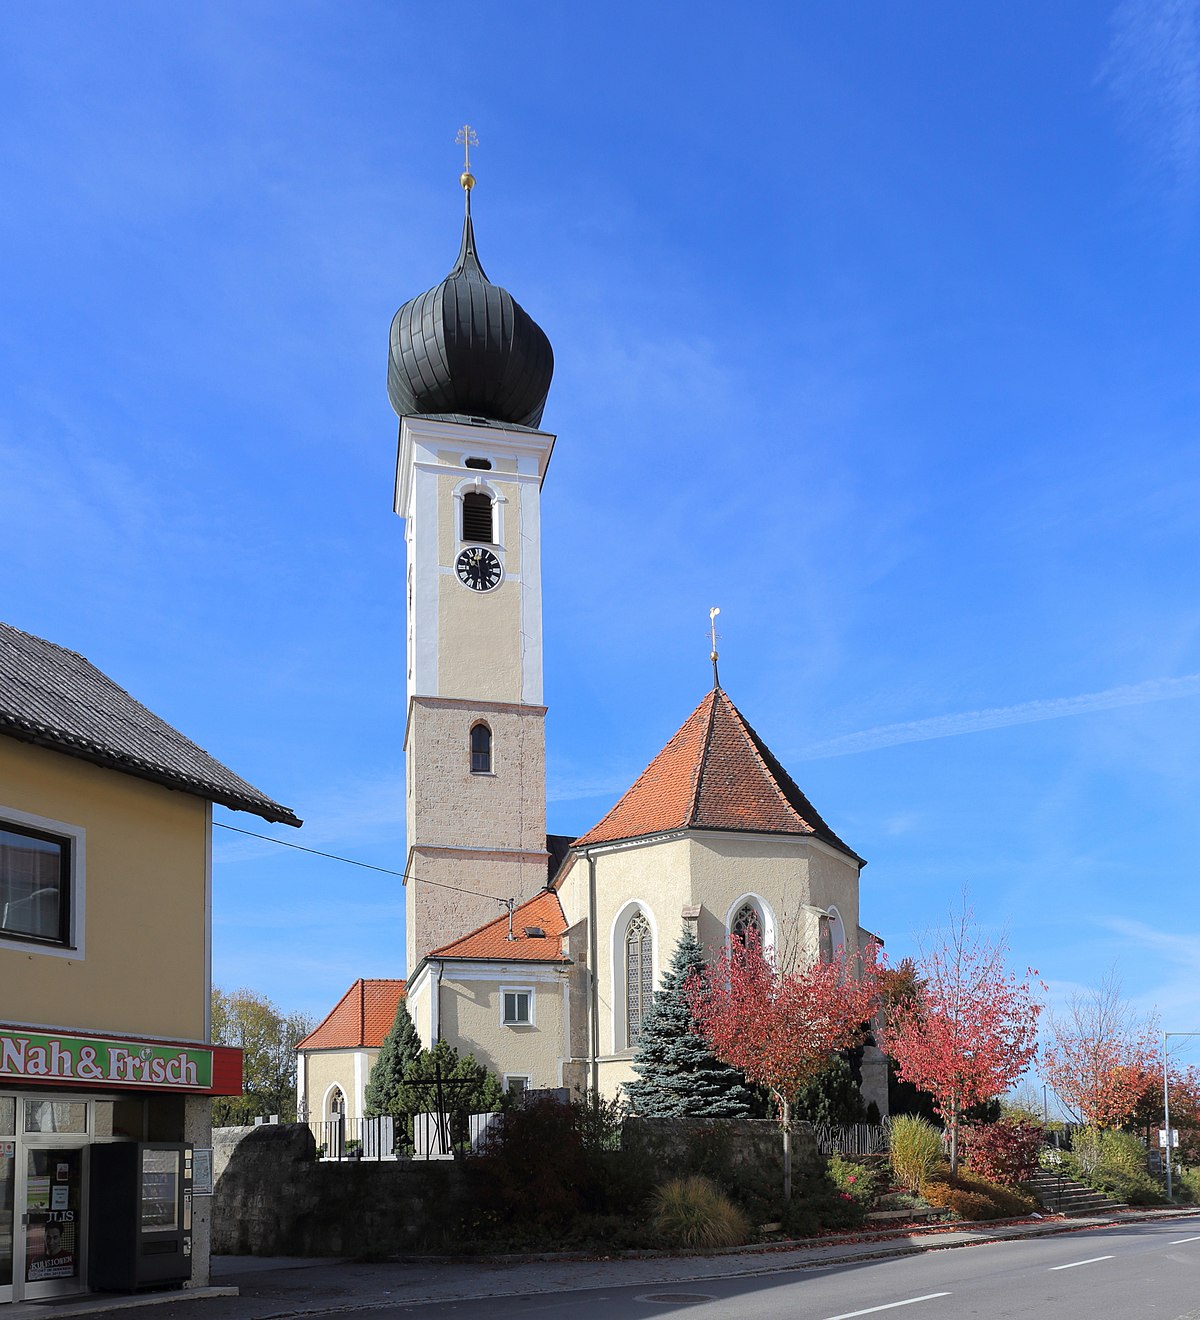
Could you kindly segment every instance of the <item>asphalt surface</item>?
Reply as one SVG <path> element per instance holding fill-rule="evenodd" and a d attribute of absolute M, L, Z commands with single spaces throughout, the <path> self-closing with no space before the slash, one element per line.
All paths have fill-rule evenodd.
<path fill-rule="evenodd" d="M 323 1259 L 227 1257 L 214 1259 L 213 1288 L 198 1294 L 171 1292 L 125 1297 L 95 1295 L 52 1303 L 24 1303 L 5 1309 L 5 1320 L 56 1320 L 138 1307 L 148 1320 L 284 1320 L 323 1315 L 455 1317 L 459 1320 L 565 1316 L 585 1320 L 681 1314 L 823 1320 L 894 1313 L 908 1320 L 957 1320 L 961 1316 L 1043 1316 L 1103 1320 L 1113 1317 L 1200 1320 L 1200 1211 L 1154 1210 L 1079 1219 L 968 1226 L 854 1240 L 824 1238 L 785 1248 L 683 1256 L 362 1262 Z"/>

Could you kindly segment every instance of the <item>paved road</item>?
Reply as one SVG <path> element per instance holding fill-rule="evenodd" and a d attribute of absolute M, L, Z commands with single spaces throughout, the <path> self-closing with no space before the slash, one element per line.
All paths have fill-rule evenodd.
<path fill-rule="evenodd" d="M 1058 1237 L 1009 1241 L 894 1259 L 722 1280 L 710 1278 L 648 1287 L 644 1284 L 567 1292 L 400 1306 L 372 1311 L 372 1320 L 417 1315 L 429 1320 L 556 1320 L 635 1320 L 687 1314 L 689 1320 L 847 1320 L 865 1315 L 885 1320 L 951 1320 L 1050 1317 L 1054 1320 L 1200 1320 L 1200 1219 L 1145 1223 Z"/>

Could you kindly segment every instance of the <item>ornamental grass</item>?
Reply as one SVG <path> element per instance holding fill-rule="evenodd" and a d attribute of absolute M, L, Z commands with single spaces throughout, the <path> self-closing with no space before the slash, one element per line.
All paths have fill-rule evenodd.
<path fill-rule="evenodd" d="M 653 1228 L 668 1245 L 687 1248 L 712 1248 L 742 1245 L 749 1240 L 751 1229 L 746 1215 L 708 1179 L 698 1175 L 669 1180 L 657 1189 L 652 1199 Z"/>
<path fill-rule="evenodd" d="M 890 1156 L 892 1169 L 897 1182 L 915 1193 L 920 1192 L 923 1184 L 942 1160 L 942 1135 L 940 1130 L 923 1118 L 910 1115 L 901 1115 L 892 1119 L 890 1137 Z"/>

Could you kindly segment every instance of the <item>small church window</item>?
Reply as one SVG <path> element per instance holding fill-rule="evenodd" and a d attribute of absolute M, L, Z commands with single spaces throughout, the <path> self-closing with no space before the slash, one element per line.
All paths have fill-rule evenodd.
<path fill-rule="evenodd" d="M 471 728 L 470 736 L 471 772 L 475 774 L 490 774 L 492 770 L 492 734 L 490 729 L 485 723 L 478 723 Z"/>
<path fill-rule="evenodd" d="M 625 943 L 626 965 L 626 1009 L 627 1043 L 630 1048 L 639 1042 L 642 1022 L 651 1005 L 653 993 L 652 933 L 644 913 L 640 911 L 632 917 L 626 932 Z"/>
<path fill-rule="evenodd" d="M 462 537 L 464 541 L 490 544 L 494 541 L 493 528 L 493 504 L 491 499 L 486 493 L 472 492 L 462 496 Z"/>
<path fill-rule="evenodd" d="M 761 920 L 757 910 L 752 903 L 745 903 L 739 909 L 734 917 L 731 928 L 731 936 L 744 944 L 750 941 L 752 936 L 754 943 L 761 944 L 762 940 Z"/>
<path fill-rule="evenodd" d="M 344 1117 L 346 1112 L 346 1102 L 344 1094 L 340 1088 L 335 1087 L 328 1101 L 330 1119 L 336 1120 Z"/>

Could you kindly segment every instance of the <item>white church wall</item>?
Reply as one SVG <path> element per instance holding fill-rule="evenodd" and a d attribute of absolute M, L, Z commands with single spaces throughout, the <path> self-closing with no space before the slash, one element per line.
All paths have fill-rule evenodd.
<path fill-rule="evenodd" d="M 376 1049 L 353 1049 L 306 1051 L 304 1099 L 309 1117 L 315 1121 L 328 1118 L 325 1108 L 327 1097 L 334 1086 L 338 1087 L 345 1098 L 347 1120 L 363 1117 L 366 1083 L 378 1053 Z"/>

